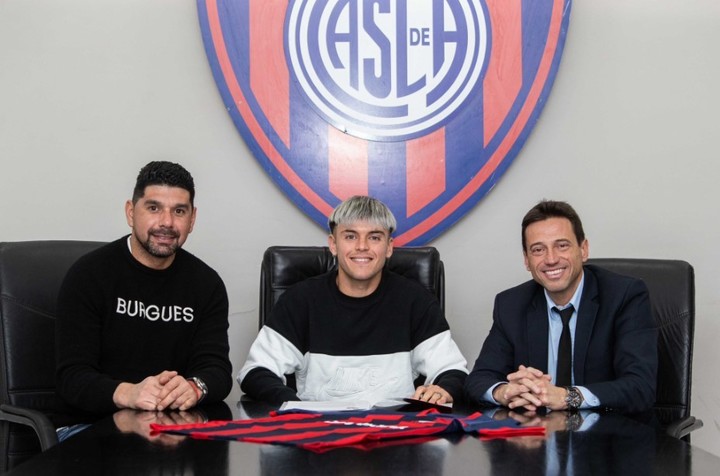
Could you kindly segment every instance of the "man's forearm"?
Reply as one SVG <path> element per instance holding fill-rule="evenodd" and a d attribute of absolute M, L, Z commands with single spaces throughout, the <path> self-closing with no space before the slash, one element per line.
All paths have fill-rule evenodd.
<path fill-rule="evenodd" d="M 283 383 L 282 379 L 269 370 L 261 367 L 259 367 L 250 371 L 241 382 L 241 388 L 247 395 L 256 400 L 278 405 L 286 401 L 295 401 L 300 400 L 294 390 Z"/>
<path fill-rule="evenodd" d="M 439 375 L 433 384 L 440 386 L 452 396 L 454 401 L 463 400 L 464 398 L 464 385 L 467 375 L 465 372 L 458 370 L 449 370 Z"/>

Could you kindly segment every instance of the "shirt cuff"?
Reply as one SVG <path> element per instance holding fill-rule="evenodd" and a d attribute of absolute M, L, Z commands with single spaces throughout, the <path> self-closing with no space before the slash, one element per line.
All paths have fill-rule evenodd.
<path fill-rule="evenodd" d="M 483 400 L 490 403 L 500 406 L 501 404 L 495 400 L 493 396 L 493 392 L 495 388 L 502 384 L 507 383 L 508 382 L 498 382 L 489 388 L 487 392 L 483 395 Z"/>
<path fill-rule="evenodd" d="M 583 397 L 583 402 L 579 408 L 584 409 L 595 408 L 600 406 L 600 400 L 590 391 L 586 387 L 580 386 L 575 386 L 581 393 Z"/>

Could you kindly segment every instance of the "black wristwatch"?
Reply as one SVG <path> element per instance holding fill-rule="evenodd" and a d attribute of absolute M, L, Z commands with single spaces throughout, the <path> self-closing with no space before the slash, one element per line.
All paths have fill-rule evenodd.
<path fill-rule="evenodd" d="M 575 411 L 579 409 L 582 404 L 584 400 L 581 392 L 575 387 L 564 387 L 568 393 L 565 398 L 565 402 L 567 405 L 567 409 L 571 411 Z"/>
<path fill-rule="evenodd" d="M 199 403 L 206 397 L 208 393 L 208 389 L 207 386 L 200 378 L 196 377 L 192 377 L 188 378 L 188 380 L 193 382 L 201 392 L 201 396 L 198 400 L 198 404 Z"/>

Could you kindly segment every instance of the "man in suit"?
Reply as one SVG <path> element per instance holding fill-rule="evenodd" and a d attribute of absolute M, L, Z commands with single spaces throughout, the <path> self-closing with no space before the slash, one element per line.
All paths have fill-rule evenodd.
<path fill-rule="evenodd" d="M 590 249 L 579 217 L 569 203 L 543 200 L 526 214 L 522 223 L 522 242 L 525 265 L 534 279 L 496 295 L 492 326 L 465 386 L 468 397 L 474 402 L 536 411 L 541 406 L 555 411 L 601 407 L 629 413 L 649 410 L 655 401 L 657 365 L 657 331 L 651 312 L 647 288 L 642 281 L 610 272 L 592 265 L 585 265 Z"/>

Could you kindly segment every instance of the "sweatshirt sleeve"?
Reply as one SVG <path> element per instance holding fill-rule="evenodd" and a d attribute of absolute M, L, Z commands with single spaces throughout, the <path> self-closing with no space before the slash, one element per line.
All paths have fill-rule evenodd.
<path fill-rule="evenodd" d="M 468 373 L 466 360 L 452 337 L 449 325 L 437 300 L 423 289 L 418 296 L 416 306 L 412 312 L 412 340 L 414 344 L 411 354 L 413 372 L 426 376 L 426 384 L 432 383 L 441 387 L 451 394 L 454 401 L 461 400 L 464 395 L 463 389 L 465 378 Z"/>
<path fill-rule="evenodd" d="M 465 379 L 467 375 L 466 361 L 452 337 L 448 329 L 425 340 L 416 347 L 412 353 L 413 366 L 420 374 L 428 376 L 426 382 L 435 384 L 441 387 L 451 394 L 454 400 L 461 400 L 464 395 L 463 391 Z"/>
<path fill-rule="evenodd" d="M 302 361 L 302 353 L 285 337 L 270 327 L 266 325 L 260 331 L 249 352 L 248 357 L 238 376 L 238 380 L 243 391 L 251 398 L 273 404 L 277 404 L 290 400 L 299 400 L 295 391 L 286 385 L 285 375 L 293 373 L 300 368 Z"/>
<path fill-rule="evenodd" d="M 255 367 L 247 373 L 245 377 L 241 382 L 241 390 L 256 400 L 266 402 L 273 405 L 279 405 L 286 401 L 295 401 L 300 400 L 294 390 L 285 384 L 281 378 L 267 369 L 262 367 Z"/>
<path fill-rule="evenodd" d="M 56 328 L 57 390 L 62 399 L 78 409 L 92 413 L 107 413 L 117 410 L 112 398 L 115 390 L 121 382 L 101 372 L 101 345 L 102 323 L 99 317 L 102 311 L 102 296 L 98 285 L 92 274 L 83 268 L 80 261 L 69 270 L 59 292 Z"/>
<path fill-rule="evenodd" d="M 198 316 L 200 320 L 192 342 L 188 367 L 185 378 L 198 377 L 208 386 L 208 393 L 203 403 L 219 402 L 225 399 L 231 390 L 232 384 L 232 369 L 229 359 L 228 324 L 228 315 L 229 309 L 227 292 L 222 280 L 218 276 L 207 305 Z"/>

